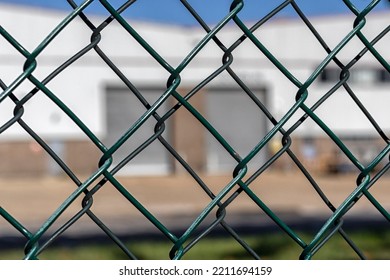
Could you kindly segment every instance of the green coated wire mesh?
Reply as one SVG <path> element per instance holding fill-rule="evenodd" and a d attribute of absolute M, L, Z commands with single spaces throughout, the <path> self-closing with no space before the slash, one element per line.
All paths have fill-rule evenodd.
<path fill-rule="evenodd" d="M 15 74 L 13 79 L 1 80 L 0 106 L 12 102 L 13 108 L 0 128 L 1 135 L 17 127 L 27 133 L 32 141 L 59 166 L 69 181 L 71 191 L 54 208 L 37 229 L 32 229 L 20 219 L 17 212 L 1 205 L 0 214 L 9 225 L 25 238 L 25 259 L 39 259 L 39 255 L 70 230 L 79 226 L 79 221 L 89 218 L 131 259 L 137 258 L 108 222 L 103 221 L 99 212 L 93 208 L 105 199 L 98 195 L 109 189 L 117 190 L 128 205 L 150 222 L 154 230 L 165 236 L 172 245 L 169 255 L 170 259 L 181 259 L 209 234 L 221 227 L 249 256 L 260 260 L 263 252 L 249 246 L 234 225 L 229 222 L 229 211 L 244 196 L 290 239 L 301 248 L 300 259 L 311 259 L 336 235 L 341 236 L 359 258 L 366 259 L 365 254 L 343 228 L 344 219 L 363 196 L 380 217 L 389 223 L 389 211 L 373 191 L 385 176 L 390 166 L 388 159 L 390 148 L 389 138 L 371 107 L 367 107 L 352 84 L 350 73 L 369 56 L 374 59 L 385 79 L 390 71 L 389 60 L 378 46 L 387 39 L 390 25 L 385 26 L 373 37 L 365 35 L 365 27 L 369 21 L 368 17 L 382 1 L 342 1 L 349 15 L 349 30 L 336 44 L 327 42 L 318 27 L 309 20 L 297 1 L 276 1 L 275 7 L 250 24 L 240 19 L 240 14 L 245 13 L 246 1 L 231 1 L 230 8 L 217 24 L 209 24 L 188 0 L 179 1 L 183 11 L 204 31 L 191 50 L 176 63 L 169 62 L 169 46 L 161 53 L 159 46 L 151 46 L 149 34 L 144 34 L 125 15 L 138 5 L 142 5 L 142 1 L 119 1 L 99 0 L 76 1 L 68 0 L 70 13 L 42 40 L 31 48 L 29 43 L 20 42 L 2 19 L 0 29 L 3 48 L 10 48 L 20 56 L 19 73 Z M 121 171 L 156 144 L 167 154 L 174 164 L 192 180 L 194 186 L 187 194 L 188 198 L 199 193 L 207 197 L 207 202 L 196 213 L 183 231 L 178 231 L 164 221 L 158 211 L 151 210 L 140 194 L 133 190 L 120 175 Z M 86 93 L 78 93 L 81 99 L 71 100 L 62 94 L 58 94 L 52 85 L 59 81 L 67 83 L 82 83 L 95 73 L 83 73 L 85 80 L 69 81 L 66 74 L 76 65 L 80 68 L 91 53 L 99 58 L 99 63 L 115 74 L 127 91 L 138 100 L 144 109 L 111 144 L 107 144 L 75 107 L 82 107 L 83 111 L 93 110 Z M 305 241 L 284 216 L 279 214 L 255 187 L 271 169 L 275 168 L 285 158 L 305 178 L 305 182 L 328 211 L 320 226 L 310 240 Z M 238 151 L 228 137 L 197 106 L 196 99 L 221 76 L 242 95 L 246 96 L 270 125 L 265 134 L 260 136 L 248 151 Z M 43 96 L 56 106 L 98 152 L 95 168 L 85 176 L 80 176 L 68 161 L 34 125 L 30 125 L 27 108 Z M 351 187 L 339 203 L 331 200 L 311 167 L 294 148 L 297 132 L 307 123 L 324 134 L 353 170 L 349 183 Z M 264 43 L 261 31 L 286 9 L 291 9 L 325 54 L 312 72 L 305 76 L 291 72 L 289 64 Z M 230 178 L 220 188 L 216 188 L 205 177 L 168 137 L 169 122 L 182 112 L 188 115 L 234 163 L 230 171 Z M 367 162 L 359 158 L 344 138 L 323 120 L 323 108 L 340 91 L 354 103 L 350 106 L 362 113 L 364 120 L 375 133 L 381 149 Z M 243 45 L 248 46 L 282 75 L 284 81 L 290 84 L 291 91 L 283 94 L 295 100 L 283 114 L 273 112 L 237 70 L 234 61 Z M 104 38 L 110 35 L 110 27 L 115 25 L 120 27 L 124 42 L 129 38 L 137 44 L 133 47 L 145 53 L 165 79 L 166 88 L 159 93 L 157 99 L 151 102 L 131 75 L 126 75 L 121 68 L 121 62 L 114 59 L 105 51 Z M 61 40 L 69 39 L 60 36 L 75 22 L 82 22 L 88 37 L 72 38 L 86 44 L 46 72 L 41 70 L 42 56 Z M 208 48 L 214 48 L 220 62 L 211 72 L 207 71 L 197 85 L 190 88 L 182 86 L 193 72 L 203 68 L 191 68 L 193 62 Z M 128 150 L 126 156 L 113 164 L 119 151 L 134 139 L 138 132 L 151 121 L 154 129 L 143 142 Z M 311 92 L 319 79 L 323 78 L 330 65 L 338 70 L 338 77 L 318 96 L 312 96 Z M 100 5 L 108 16 L 102 20 L 88 13 L 89 5 Z M 234 28 L 236 34 L 231 42 L 224 40 L 221 30 Z M 327 114 L 338 114 L 340 119 L 349 117 L 345 113 L 327 110 Z M 272 153 L 267 152 L 276 138 L 280 141 Z M 62 219 L 70 208 L 77 209 L 70 218 Z M 357 50 L 349 46 L 355 41 L 359 42 Z M 31 87 L 21 95 L 18 89 Z M 129 64 L 140 65 L 139 60 L 135 59 Z M 347 60 L 342 54 L 346 49 L 349 53 Z M 242 118 L 237 125 L 250 121 Z M 306 41 L 298 41 L 298 45 L 305 45 Z M 131 219 L 123 218 L 128 223 L 132 223 Z M 127 104 L 131 112 L 133 104 Z M 294 198 L 286 197 L 285 202 Z"/>

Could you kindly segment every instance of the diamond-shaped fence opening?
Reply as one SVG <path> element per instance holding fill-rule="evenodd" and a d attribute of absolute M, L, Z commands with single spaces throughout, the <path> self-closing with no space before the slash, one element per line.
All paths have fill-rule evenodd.
<path fill-rule="evenodd" d="M 261 10 L 254 21 L 245 21 L 243 16 L 251 7 L 251 1 L 231 1 L 220 5 L 217 22 L 209 22 L 196 1 L 176 1 L 173 5 L 193 22 L 189 28 L 132 21 L 132 15 L 145 4 L 141 1 L 68 1 L 68 12 L 49 12 L 5 5 L 0 20 L 0 105 L 1 111 L 0 142 L 0 172 L 4 179 L 0 191 L 0 213 L 2 217 L 0 237 L 18 234 L 25 240 L 25 259 L 36 259 L 65 235 L 100 231 L 130 258 L 137 258 L 122 238 L 123 234 L 152 233 L 168 239 L 172 249 L 166 254 L 172 259 L 181 259 L 210 234 L 221 230 L 253 258 L 258 259 L 267 253 L 265 248 L 250 247 L 241 231 L 249 222 L 252 229 L 267 224 L 301 249 L 295 258 L 310 259 L 333 239 L 340 238 L 360 258 L 366 258 L 364 252 L 347 233 L 343 222 L 361 216 L 369 220 L 389 221 L 388 160 L 390 147 L 387 110 L 390 70 L 388 45 L 389 11 L 377 9 L 386 1 L 342 1 L 344 12 L 343 16 L 310 17 L 301 1 L 278 1 L 268 10 Z M 296 222 L 313 225 L 314 235 L 304 237 L 295 226 Z M 101 11 L 97 16 L 93 11 L 93 7 Z M 9 22 L 17 17 L 21 23 Z"/>

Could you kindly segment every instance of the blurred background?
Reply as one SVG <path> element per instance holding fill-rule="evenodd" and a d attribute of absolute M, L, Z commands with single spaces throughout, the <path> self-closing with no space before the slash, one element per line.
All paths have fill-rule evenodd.
<path fill-rule="evenodd" d="M 296 103 L 298 88 L 294 80 L 304 84 L 329 54 L 288 1 L 253 1 L 246 1 L 238 17 L 249 28 L 273 10 L 287 3 L 279 12 L 252 33 L 285 68 L 289 75 L 284 74 L 248 39 L 232 50 L 233 62 L 229 67 L 254 95 L 250 98 L 226 69 L 200 88 L 201 83 L 223 65 L 225 51 L 212 41 L 204 47 L 180 74 L 181 82 L 176 90 L 183 98 L 194 93 L 189 102 L 218 132 L 242 159 L 246 157 Z M 173 231 L 183 232 L 212 200 L 164 143 L 172 147 L 177 153 L 210 189 L 217 194 L 231 181 L 238 160 L 187 109 L 181 108 L 170 114 L 178 100 L 170 96 L 156 111 L 158 115 L 167 117 L 161 130 L 157 118 L 151 117 L 114 153 L 112 167 L 120 183 L 153 214 Z M 132 84 L 133 90 L 105 63 L 97 51 L 91 50 L 46 83 L 46 87 L 66 105 L 104 146 L 111 147 L 127 132 L 166 91 L 171 74 L 117 22 L 113 21 L 100 31 L 99 51 L 103 52 Z M 338 84 L 344 67 L 332 60 L 310 84 L 305 105 L 310 108 L 331 91 L 331 96 L 316 109 L 316 114 L 361 164 L 368 167 L 388 147 L 383 135 L 389 132 L 390 72 L 370 53 L 356 59 L 365 46 L 356 35 L 337 55 L 337 59 L 349 70 L 348 87 L 353 93 Z M 23 126 L 16 122 L 0 134 L 0 205 L 32 231 L 37 230 L 42 224 L 75 189 L 75 185 L 59 165 L 26 130 Z M 282 128 L 291 132 L 291 150 L 336 208 L 354 191 L 360 171 L 358 167 L 318 124 L 309 118 L 294 129 L 306 112 L 299 109 Z M 251 188 L 270 208 L 292 226 L 316 231 L 332 213 L 288 153 L 284 151 L 267 169 L 251 183 Z M 176 68 L 206 36 L 206 32 L 179 1 L 146 1 L 136 1 L 122 14 L 132 27 L 159 55 L 171 67 Z M 103 153 L 84 131 L 45 94 L 39 92 L 24 103 L 22 119 L 50 148 L 82 182 L 97 170 Z M 72 10 L 67 1 L 22 0 L 4 1 L 0 2 L 0 25 L 31 53 Z M 114 186 L 108 184 L 94 195 L 94 212 L 120 235 L 163 235 L 123 197 Z M 308 1 L 295 1 L 330 50 L 334 49 L 353 29 L 356 16 L 342 1 Z M 91 27 L 77 17 L 38 55 L 33 75 L 41 82 L 48 78 L 55 69 L 93 41 Z M 244 231 L 259 232 L 259 228 L 279 230 L 249 196 L 242 194 L 229 205 L 228 222 Z M 0 78 L 7 87 L 22 73 L 26 58 L 1 36 L 0 41 Z M 368 199 L 363 197 L 346 217 L 351 227 L 374 227 L 389 230 L 388 221 Z M 388 28 L 390 12 L 387 1 L 381 1 L 367 16 L 362 33 L 370 42 Z M 216 0 L 205 5 L 202 1 L 188 1 L 212 29 L 228 14 L 231 1 Z M 247 180 L 284 148 L 282 133 L 277 132 L 248 164 Z M 229 49 L 244 33 L 232 20 L 216 34 L 220 42 Z M 390 209 L 389 177 L 385 173 L 371 190 L 384 209 Z M 88 217 L 84 217 L 66 232 L 71 236 L 98 234 L 100 230 Z M 95 1 L 84 10 L 92 24 L 98 26 L 110 15 L 101 3 Z M 3 125 L 18 114 L 14 102 L 8 98 L 0 103 L 0 120 Z M 390 36 L 383 36 L 374 46 L 386 62 L 390 60 Z M 12 93 L 22 101 L 36 86 L 26 78 Z M 80 197 L 56 222 L 61 225 L 78 211 L 82 202 Z M 126 158 L 157 133 L 161 135 L 127 163 Z M 2 221 L 0 236 L 11 236 L 17 232 L 6 221 Z M 388 154 L 373 169 L 372 176 L 376 175 L 388 162 Z M 364 9 L 368 1 L 354 1 L 357 9 Z M 377 127 L 363 114 L 364 109 L 370 113 Z M 253 101 L 253 97 L 268 110 L 268 115 Z M 117 9 L 124 1 L 108 1 Z M 204 225 L 213 220 L 210 214 Z"/>

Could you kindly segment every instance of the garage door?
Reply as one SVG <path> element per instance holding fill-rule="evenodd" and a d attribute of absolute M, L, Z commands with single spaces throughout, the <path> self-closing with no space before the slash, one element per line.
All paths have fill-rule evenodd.
<path fill-rule="evenodd" d="M 207 92 L 206 99 L 206 110 L 208 119 L 210 122 L 241 157 L 245 157 L 265 135 L 267 131 L 267 123 L 266 118 L 262 112 L 257 106 L 242 90 L 231 88 L 216 88 Z M 230 172 L 238 164 L 233 158 L 211 134 L 207 132 L 207 168 L 209 172 Z M 265 160 L 267 154 L 264 150 L 255 159 L 254 169 L 266 161 Z M 254 91 L 257 98 L 263 103 L 267 102 L 264 88 Z"/>
<path fill-rule="evenodd" d="M 113 145 L 146 111 L 145 107 L 141 103 L 132 92 L 124 88 L 108 87 L 106 93 L 106 131 L 105 144 L 109 146 Z M 122 174 L 164 174 L 169 172 L 169 168 L 168 155 L 165 149 L 160 142 L 156 140 L 127 164 L 121 171 Z M 146 122 L 119 150 L 115 152 L 113 159 L 113 164 L 117 165 L 150 137 L 154 134 L 154 129 L 157 122 L 152 116 Z M 140 91 L 150 104 L 154 103 L 161 95 L 164 91 L 163 89 L 151 88 L 145 88 Z M 159 113 L 166 112 L 166 105 L 162 104 L 158 111 Z M 166 128 L 164 135 L 169 135 Z"/>

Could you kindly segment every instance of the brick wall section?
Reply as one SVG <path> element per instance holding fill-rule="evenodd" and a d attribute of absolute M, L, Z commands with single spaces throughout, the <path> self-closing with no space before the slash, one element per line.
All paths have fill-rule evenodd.
<path fill-rule="evenodd" d="M 61 171 L 58 166 L 37 143 L 26 141 L 19 141 L 15 142 L 4 142 L 0 144 L 0 177 L 38 177 L 52 174 L 51 175 L 59 174 Z M 101 156 L 101 152 L 93 145 L 89 142 L 85 141 L 71 141 L 63 143 L 63 149 L 61 157 L 74 173 L 82 175 L 83 174 L 90 174 L 97 169 L 97 165 Z"/>
<path fill-rule="evenodd" d="M 177 152 L 181 155 L 194 170 L 198 172 L 206 170 L 206 155 L 205 129 L 195 117 L 184 108 L 180 108 L 173 116 L 173 126 L 171 139 L 173 139 L 173 146 Z M 191 98 L 191 105 L 195 107 L 201 114 L 204 114 L 204 97 L 202 94 L 198 94 Z M 173 165 L 175 174 L 184 171 L 183 167 L 177 163 Z"/>
<path fill-rule="evenodd" d="M 41 176 L 45 173 L 46 169 L 47 156 L 45 152 L 41 149 L 39 145 L 34 142 L 26 142 L 20 141 L 16 142 L 0 143 L 0 176 L 5 177 L 37 176 Z"/>
<path fill-rule="evenodd" d="M 35 177 L 58 174 L 62 172 L 57 165 L 37 143 L 28 141 L 17 141 L 0 143 L 0 177 Z M 176 112 L 173 121 L 173 146 L 195 171 L 200 172 L 205 171 L 206 156 L 205 130 L 193 116 L 183 109 Z M 294 138 L 291 148 L 310 172 L 335 173 L 348 171 L 350 168 L 354 168 L 345 155 L 336 153 L 339 149 L 333 142 L 326 138 L 320 137 L 309 142 L 316 148 L 315 158 L 305 158 L 304 146 L 308 144 L 305 139 Z M 62 159 L 76 175 L 89 175 L 97 170 L 99 160 L 103 154 L 95 146 L 88 141 L 75 140 L 64 142 Z M 372 150 L 372 154 L 378 154 L 380 150 L 384 148 L 384 143 L 379 139 L 368 139 L 358 141 L 350 140 L 344 142 L 359 160 L 363 160 L 366 153 Z M 283 170 L 292 170 L 296 169 L 288 155 L 284 155 L 273 164 L 272 168 Z M 194 97 L 198 100 L 192 100 L 192 104 L 197 106 L 197 109 L 201 111 L 202 97 Z M 185 171 L 181 165 L 175 164 L 174 173 L 180 173 Z"/>
<path fill-rule="evenodd" d="M 84 141 L 80 140 L 81 141 L 70 141 L 66 143 L 66 155 L 65 157 L 67 165 L 78 174 L 90 174 L 97 170 L 99 161 L 102 156 L 102 154 L 100 150 L 88 141 Z"/>

